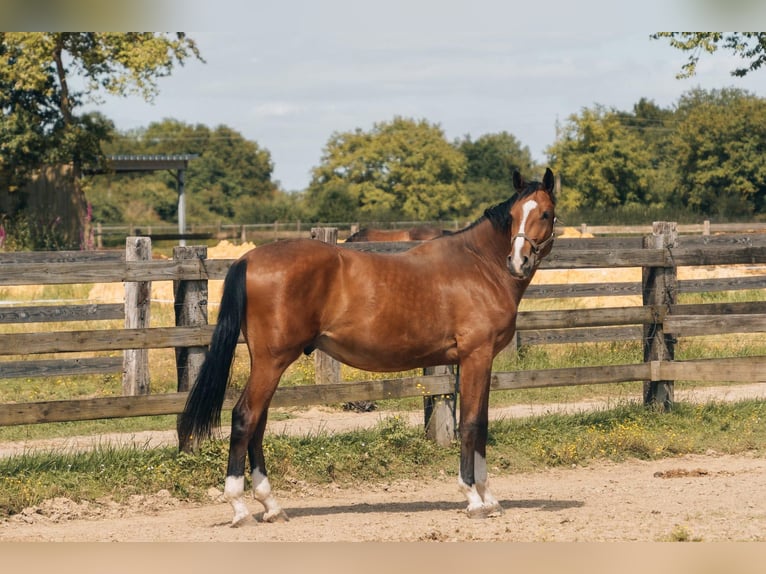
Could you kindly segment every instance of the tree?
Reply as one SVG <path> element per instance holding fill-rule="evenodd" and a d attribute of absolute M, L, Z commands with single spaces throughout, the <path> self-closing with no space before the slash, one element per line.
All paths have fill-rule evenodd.
<path fill-rule="evenodd" d="M 711 32 L 659 32 L 649 36 L 653 39 L 667 38 L 671 46 L 685 52 L 690 52 L 688 60 L 676 77 L 680 79 L 692 77 L 696 74 L 696 67 L 702 54 L 706 52 L 712 54 L 721 49 L 727 49 L 737 56 L 746 61 L 746 65 L 732 70 L 731 75 L 738 77 L 742 77 L 753 71 L 758 69 L 766 63 L 766 33 L 760 32 L 735 32 L 731 33 Z"/>
<path fill-rule="evenodd" d="M 350 132 L 333 134 L 324 149 L 320 165 L 314 169 L 308 192 L 309 200 L 319 204 L 323 197 L 339 201 L 339 193 L 347 195 L 358 207 L 362 215 L 372 216 L 399 215 L 422 220 L 449 217 L 459 214 L 469 204 L 462 190 L 466 164 L 464 155 L 447 142 L 440 127 L 427 122 L 395 117 L 393 121 L 377 123 L 369 133 L 360 129 Z"/>
<path fill-rule="evenodd" d="M 522 147 L 517 138 L 507 132 L 486 134 L 473 141 L 469 135 L 455 143 L 456 147 L 465 155 L 467 162 L 465 191 L 473 210 L 472 215 L 479 215 L 488 207 L 506 199 L 513 194 L 512 173 L 514 169 L 518 169 L 528 177 L 537 169 L 528 147 Z"/>
<path fill-rule="evenodd" d="M 562 206 L 571 210 L 582 208 L 600 209 L 645 204 L 651 201 L 647 181 L 647 174 L 651 167 L 651 153 L 638 133 L 623 122 L 623 115 L 614 110 L 609 110 L 597 105 L 594 109 L 583 109 L 580 115 L 570 116 L 558 141 L 549 148 L 548 152 L 555 167 L 560 173 L 562 184 Z"/>
<path fill-rule="evenodd" d="M 72 163 L 75 184 L 67 188 L 77 208 L 74 213 L 74 228 L 82 231 L 87 215 L 85 199 L 81 188 L 76 184 L 81 166 L 85 163 L 97 161 L 100 156 L 100 145 L 112 126 L 110 122 L 98 114 L 78 115 L 77 108 L 87 101 L 99 101 L 104 92 L 120 96 L 138 94 L 150 102 L 158 93 L 157 78 L 169 75 L 174 67 L 193 57 L 202 60 L 195 43 L 183 34 L 137 33 L 20 33 L 2 32 L 0 36 L 0 183 L 4 184 L 4 193 L 14 193 L 28 180 L 30 172 L 47 164 Z M 72 77 L 80 77 L 84 82 L 84 88 L 73 89 Z M 69 247 L 76 247 L 78 233 L 69 238 Z"/>
<path fill-rule="evenodd" d="M 277 185 L 272 181 L 273 165 L 270 152 L 259 147 L 257 143 L 246 139 L 238 132 L 227 126 L 221 125 L 213 129 L 201 124 L 191 125 L 170 118 L 117 137 L 103 147 L 106 152 L 112 154 L 195 154 L 199 156 L 190 162 L 186 177 L 189 222 L 208 222 L 212 219 L 230 221 L 245 219 L 242 213 L 247 213 L 250 220 L 258 214 L 258 206 L 276 199 Z M 145 195 L 145 209 L 138 212 L 145 221 L 152 221 L 155 215 L 168 222 L 177 218 L 175 201 L 171 205 L 162 199 L 175 197 L 176 183 L 175 174 L 162 172 L 120 176 L 132 182 L 132 188 L 143 190 L 132 195 Z M 108 205 L 114 178 L 96 177 L 92 183 L 88 194 L 96 207 L 96 213 L 101 214 L 101 205 Z M 168 190 L 160 197 L 147 193 L 158 188 L 149 185 L 150 181 L 160 183 Z"/>
<path fill-rule="evenodd" d="M 685 94 L 680 100 L 676 114 L 677 126 L 672 139 L 676 169 L 677 192 L 680 200 L 700 213 L 727 217 L 746 216 L 766 211 L 766 101 L 740 89 L 728 89 L 707 91 L 698 89 Z"/>

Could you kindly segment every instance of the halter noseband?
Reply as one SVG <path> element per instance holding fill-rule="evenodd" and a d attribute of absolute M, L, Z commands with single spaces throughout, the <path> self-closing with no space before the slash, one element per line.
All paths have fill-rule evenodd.
<path fill-rule="evenodd" d="M 521 238 L 530 243 L 532 249 L 532 253 L 536 255 L 550 243 L 554 242 L 555 236 L 555 231 L 553 231 L 550 237 L 540 243 L 535 242 L 534 240 L 528 237 L 525 233 L 521 232 L 512 237 L 511 242 L 513 243 L 517 238 Z"/>

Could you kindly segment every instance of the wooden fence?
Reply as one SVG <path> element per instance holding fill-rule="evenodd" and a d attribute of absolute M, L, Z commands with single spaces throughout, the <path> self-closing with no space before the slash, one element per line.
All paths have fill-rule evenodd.
<path fill-rule="evenodd" d="M 417 221 L 367 222 L 363 224 L 356 222 L 340 222 L 313 224 L 297 221 L 249 224 L 231 223 L 202 224 L 196 223 L 190 225 L 187 233 L 182 236 L 178 234 L 177 226 L 164 224 L 145 224 L 107 225 L 97 224 L 94 230 L 94 241 L 99 249 L 106 245 L 121 245 L 127 237 L 142 235 L 157 241 L 176 241 L 182 238 L 188 240 L 234 240 L 242 242 L 252 241 L 259 242 L 307 236 L 309 228 L 320 226 L 338 228 L 340 238 L 344 238 L 349 234 L 361 227 L 401 229 L 419 225 L 428 225 L 456 231 L 469 222 L 456 220 L 441 220 L 437 221 Z M 698 223 L 677 225 L 677 233 L 690 234 L 713 235 L 723 233 L 752 234 L 766 233 L 766 222 L 740 223 L 712 223 L 708 219 Z M 632 235 L 642 236 L 652 233 L 652 225 L 612 226 L 596 226 L 582 223 L 575 227 L 585 237 L 590 235 L 603 236 L 617 235 L 621 236 Z"/>
<path fill-rule="evenodd" d="M 207 260 L 204 247 L 177 247 L 173 259 L 160 260 L 129 256 L 119 252 L 68 252 L 0 254 L 0 286 L 121 282 L 134 287 L 126 289 L 126 307 L 112 304 L 0 306 L 0 324 L 126 318 L 126 329 L 114 329 L 0 334 L 0 358 L 26 355 L 124 351 L 126 357 L 29 360 L 0 360 L 0 379 L 15 377 L 65 376 L 103 372 L 123 372 L 124 396 L 0 404 L 0 425 L 11 425 L 180 413 L 189 387 L 214 328 L 207 324 L 207 280 L 223 278 L 232 260 Z M 654 234 L 641 238 L 558 239 L 551 255 L 543 262 L 542 269 L 581 269 L 642 267 L 642 282 L 574 283 L 530 286 L 525 298 L 596 297 L 606 295 L 642 295 L 643 306 L 521 312 L 517 320 L 519 344 L 526 345 L 630 339 L 644 339 L 645 359 L 642 363 L 492 373 L 491 390 L 644 381 L 645 400 L 671 403 L 674 380 L 750 382 L 766 382 L 766 356 L 675 361 L 673 348 L 678 337 L 747 332 L 766 332 L 766 301 L 678 305 L 676 293 L 766 289 L 766 274 L 721 279 L 677 280 L 677 269 L 683 266 L 766 265 L 766 235 L 677 236 L 673 224 L 655 225 Z M 377 380 L 279 388 L 272 406 L 299 406 L 454 393 L 456 376 L 445 370 L 439 374 Z M 130 365 L 145 364 L 146 357 L 128 359 L 131 352 L 157 348 L 175 348 L 178 364 L 178 393 L 145 394 L 141 371 Z M 173 280 L 177 326 L 151 328 L 148 311 L 148 282 Z M 413 244 L 355 244 L 346 248 L 392 251 L 410 248 Z M 131 254 L 142 241 L 130 238 Z M 225 406 L 230 409 L 237 397 L 228 396 Z"/>

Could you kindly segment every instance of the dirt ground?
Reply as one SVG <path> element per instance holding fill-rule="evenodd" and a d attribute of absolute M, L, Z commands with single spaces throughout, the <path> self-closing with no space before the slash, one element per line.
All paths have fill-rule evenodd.
<path fill-rule="evenodd" d="M 479 520 L 467 519 L 454 476 L 427 482 L 402 481 L 361 490 L 308 486 L 278 495 L 291 520 L 270 525 L 259 521 L 262 510 L 249 501 L 255 518 L 236 528 L 229 527 L 232 509 L 212 491 L 210 503 L 199 505 L 180 503 L 164 491 L 148 497 L 137 496 L 125 506 L 107 502 L 78 504 L 66 499 L 53 499 L 0 523 L 0 540 L 21 542 L 128 541 L 160 542 L 181 541 L 280 541 L 303 542 L 338 541 L 651 541 L 674 540 L 730 541 L 764 540 L 766 529 L 766 460 L 748 456 L 723 456 L 713 453 L 652 462 L 598 463 L 584 467 L 557 469 L 494 478 L 491 486 L 505 508 L 504 516 Z"/>
<path fill-rule="evenodd" d="M 406 480 L 367 486 L 363 489 L 308 485 L 297 481 L 288 491 L 276 492 L 290 519 L 287 523 L 268 524 L 261 522 L 262 507 L 249 496 L 247 500 L 254 517 L 238 528 L 228 526 L 233 512 L 216 488 L 209 489 L 210 501 L 203 504 L 184 503 L 163 490 L 150 496 L 135 496 L 122 505 L 110 500 L 77 503 L 65 498 L 51 499 L 0 522 L 0 541 L 155 541 L 280 541 L 303 542 L 340 541 L 653 541 L 672 540 L 743 541 L 766 540 L 766 459 L 747 454 L 732 456 L 713 452 L 658 461 L 598 462 L 589 465 L 493 477 L 491 448 L 488 456 L 492 489 L 506 511 L 502 516 L 480 520 L 468 519 L 464 512 L 465 502 L 457 489 L 456 476 L 446 474 L 437 480 L 421 481 Z M 385 413 L 341 413 L 313 408 L 290 419 L 273 423 L 270 432 L 309 433 L 321 430 L 331 432 L 376 424 Z M 678 400 L 729 400 L 766 396 L 765 384 L 695 390 L 684 395 L 679 389 Z M 521 405 L 492 411 L 493 418 L 608 407 L 600 401 L 551 405 Z M 0 455 L 6 456 L 30 449 L 90 448 L 94 440 L 83 437 L 62 441 L 43 441 L 0 445 Z M 172 433 L 153 433 L 157 436 L 141 435 L 98 437 L 98 442 L 165 444 L 173 442 Z"/>

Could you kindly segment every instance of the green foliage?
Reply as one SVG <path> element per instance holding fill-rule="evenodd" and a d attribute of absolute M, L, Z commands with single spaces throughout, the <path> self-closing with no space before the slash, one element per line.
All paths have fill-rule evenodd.
<path fill-rule="evenodd" d="M 561 204 L 563 208 L 571 210 L 586 207 L 597 209 L 611 208 L 630 204 L 645 205 L 653 199 L 649 193 L 647 176 L 651 168 L 651 153 L 638 133 L 622 122 L 622 115 L 615 110 L 609 110 L 597 105 L 594 109 L 585 109 L 578 115 L 571 116 L 565 125 L 560 138 L 549 150 L 550 155 L 556 158 L 555 165 L 558 169 L 562 184 Z"/>
<path fill-rule="evenodd" d="M 358 206 L 360 213 L 371 216 L 388 213 L 400 214 L 405 217 L 426 220 L 452 217 L 462 212 L 469 205 L 462 191 L 466 162 L 463 155 L 447 142 L 441 129 L 423 120 L 418 121 L 397 117 L 393 121 L 377 123 L 369 133 L 360 130 L 332 135 L 324 150 L 321 164 L 315 168 L 308 192 L 309 200 L 315 203 L 318 212 L 329 209 L 328 202 L 337 201 L 352 202 Z"/>
<path fill-rule="evenodd" d="M 731 75 L 738 77 L 742 77 L 766 64 L 766 33 L 760 32 L 734 32 L 730 33 L 714 32 L 660 32 L 650 35 L 652 39 L 667 39 L 672 47 L 685 52 L 690 52 L 688 60 L 676 77 L 680 79 L 693 77 L 696 73 L 696 69 L 700 56 L 704 53 L 714 54 L 720 48 L 729 50 L 732 54 L 746 61 L 746 66 L 733 69 Z"/>
<path fill-rule="evenodd" d="M 170 74 L 174 66 L 193 56 L 200 58 L 196 44 L 181 33 L 174 35 L 151 33 L 17 33 L 5 32 L 0 35 L 0 118 L 3 144 L 0 148 L 0 167 L 18 177 L 44 163 L 89 161 L 99 156 L 99 144 L 112 123 L 98 115 L 77 116 L 76 109 L 86 101 L 98 101 L 102 92 L 123 96 L 137 93 L 150 101 L 157 93 L 157 78 Z M 85 80 L 86 88 L 78 92 L 72 89 L 70 79 L 75 76 Z"/>
<path fill-rule="evenodd" d="M 766 107 L 766 101 L 742 90 L 732 89 L 705 91 L 697 89 L 685 94 L 680 101 L 676 112 L 677 124 L 672 137 L 672 146 L 677 167 L 678 194 L 681 201 L 700 212 L 727 218 L 747 216 L 766 211 Z"/>
<path fill-rule="evenodd" d="M 467 161 L 465 191 L 471 210 L 468 214 L 472 219 L 480 216 L 486 208 L 505 200 L 513 194 L 512 175 L 514 169 L 518 169 L 527 177 L 532 177 L 538 167 L 533 160 L 529 148 L 524 146 L 511 134 L 506 132 L 486 134 L 473 141 L 468 134 L 454 145 L 462 152 Z"/>
<path fill-rule="evenodd" d="M 511 180 L 511 176 L 514 169 L 518 169 L 524 174 L 532 173 L 537 167 L 527 146 L 522 146 L 516 137 L 506 131 L 483 135 L 474 141 L 467 135 L 456 143 L 457 148 L 465 155 L 467 161 L 466 174 L 466 181 L 488 181 L 506 185 L 509 193 L 499 199 L 506 199 L 513 191 Z"/>
<path fill-rule="evenodd" d="M 195 154 L 200 156 L 190 161 L 186 176 L 187 208 L 188 221 L 192 223 L 216 221 L 230 222 L 275 221 L 271 216 L 292 212 L 284 194 L 278 194 L 276 184 L 272 182 L 273 164 L 270 153 L 229 127 L 222 126 L 212 129 L 200 124 L 192 125 L 170 119 L 152 123 L 147 128 L 133 131 L 115 138 L 103 148 L 106 154 L 168 155 L 179 154 Z M 138 175 L 101 175 L 92 177 L 89 182 L 88 197 L 94 205 L 94 220 L 104 222 L 142 222 L 162 221 L 171 222 L 177 220 L 177 182 L 173 173 L 149 172 Z"/>
<path fill-rule="evenodd" d="M 174 35 L 157 33 L 125 33 L 1 32 L 0 37 L 0 193 L 13 193 L 23 186 L 33 171 L 46 164 L 73 163 L 76 173 L 83 164 L 96 161 L 101 155 L 100 146 L 113 128 L 112 122 L 99 114 L 77 115 L 77 109 L 86 101 L 98 102 L 102 92 L 122 96 L 138 94 L 150 101 L 157 93 L 157 78 L 170 74 L 174 66 L 192 57 L 201 59 L 195 43 L 181 32 Z M 77 221 L 65 222 L 64 228 L 77 231 L 74 236 L 82 235 L 88 222 L 82 191 L 75 185 L 72 192 L 75 196 L 72 204 L 83 206 L 70 216 Z M 84 79 L 85 89 L 74 91 L 72 77 Z M 35 243 L 32 248 L 49 247 Z"/>
<path fill-rule="evenodd" d="M 615 224 L 628 223 L 647 223 L 656 214 L 669 213 L 671 217 L 659 217 L 676 221 L 707 217 L 727 220 L 749 218 L 766 212 L 766 162 L 763 151 L 766 147 L 766 101 L 742 90 L 728 89 L 708 91 L 697 89 L 683 94 L 674 110 L 664 110 L 642 98 L 629 113 L 597 106 L 570 117 L 562 130 L 560 138 L 548 150 L 555 170 L 559 171 L 562 186 L 560 211 L 564 219 Z"/>

